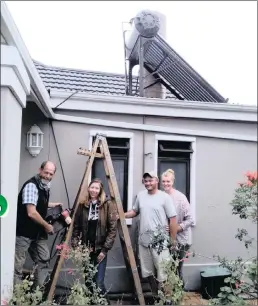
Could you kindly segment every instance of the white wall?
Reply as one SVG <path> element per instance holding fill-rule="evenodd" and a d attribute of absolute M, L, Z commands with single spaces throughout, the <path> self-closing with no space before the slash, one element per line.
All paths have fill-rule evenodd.
<path fill-rule="evenodd" d="M 7 199 L 8 205 L 8 210 L 6 215 L 1 218 L 1 302 L 6 299 L 10 298 L 12 293 L 13 277 L 15 248 L 16 226 L 17 197 L 18 195 L 19 173 L 21 133 L 22 108 L 26 106 L 26 97 L 30 91 L 30 81 L 25 68 L 18 52 L 16 48 L 11 46 L 1 45 L 1 194 Z"/>
<path fill-rule="evenodd" d="M 12 93 L 9 88 L 1 88 L 1 193 L 6 199 L 8 203 L 8 214 L 1 219 L 1 293 L 6 295 L 12 286 L 15 243 L 17 200 L 19 174 L 20 152 L 21 129 L 22 109 L 20 105 Z"/>

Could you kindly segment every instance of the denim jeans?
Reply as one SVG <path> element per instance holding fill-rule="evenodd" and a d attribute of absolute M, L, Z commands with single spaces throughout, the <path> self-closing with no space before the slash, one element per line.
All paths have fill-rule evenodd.
<path fill-rule="evenodd" d="M 97 272 L 95 276 L 94 280 L 97 286 L 101 291 L 101 294 L 105 294 L 106 292 L 106 290 L 104 282 L 106 269 L 107 263 L 107 254 L 105 257 L 99 264 L 98 263 L 97 260 L 98 254 L 99 256 L 100 251 L 97 252 L 92 252 L 91 255 L 90 254 L 92 264 L 97 265 L 97 263 L 98 265 Z"/>

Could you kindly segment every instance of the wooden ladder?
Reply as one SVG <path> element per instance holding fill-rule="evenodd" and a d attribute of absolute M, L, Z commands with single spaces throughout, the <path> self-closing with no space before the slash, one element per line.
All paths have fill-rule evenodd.
<path fill-rule="evenodd" d="M 85 199 L 87 192 L 89 175 L 90 175 L 95 157 L 103 159 L 104 167 L 108 183 L 111 198 L 116 204 L 119 216 L 118 225 L 118 230 L 123 251 L 126 267 L 131 271 L 134 282 L 134 286 L 138 299 L 140 305 L 145 305 L 145 302 L 140 279 L 135 259 L 130 237 L 126 222 L 122 203 L 116 178 L 110 153 L 105 135 L 97 134 L 93 146 L 92 151 L 80 148 L 77 153 L 89 157 L 87 161 L 86 167 L 81 184 L 76 197 L 73 207 L 72 220 L 66 233 L 64 241 L 65 245 L 69 243 L 71 238 L 75 217 L 79 204 Z M 52 272 L 50 276 L 50 279 L 46 287 L 45 295 L 48 301 L 52 301 L 53 299 L 58 278 L 65 257 L 62 249 L 60 256 L 58 256 Z M 100 148 L 100 153 L 97 153 L 98 148 Z"/>

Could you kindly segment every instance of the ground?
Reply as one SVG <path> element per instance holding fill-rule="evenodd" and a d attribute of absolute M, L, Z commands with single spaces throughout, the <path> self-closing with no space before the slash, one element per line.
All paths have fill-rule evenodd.
<path fill-rule="evenodd" d="M 202 299 L 201 295 L 199 293 L 193 292 L 186 292 L 183 300 L 181 304 L 179 305 L 208 305 L 208 300 Z M 122 301 L 113 300 L 112 299 L 111 304 L 116 305 L 130 305 L 130 303 L 128 300 Z M 251 302 L 250 300 L 250 305 L 258 305 L 258 300 L 252 300 Z"/>

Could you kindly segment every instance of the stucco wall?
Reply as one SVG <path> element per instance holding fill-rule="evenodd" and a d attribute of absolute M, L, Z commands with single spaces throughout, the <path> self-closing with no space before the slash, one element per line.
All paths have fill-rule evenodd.
<path fill-rule="evenodd" d="M 5 216 L 1 220 L 1 296 L 1 300 L 9 297 L 12 291 L 13 279 L 14 261 L 16 217 L 17 206 L 16 203 L 17 199 L 19 167 L 20 147 L 20 136 L 22 108 L 14 95 L 8 87 L 1 87 L 1 166 L 1 182 L 0 180 L 1 188 L 1 193 L 6 199 L 8 203 L 8 210 Z"/>
<path fill-rule="evenodd" d="M 207 257 L 196 257 L 189 260 L 184 269 L 188 289 L 198 289 L 200 278 L 200 271 L 205 265 L 214 264 L 213 260 L 206 258 L 218 253 L 223 256 L 227 256 L 231 258 L 251 256 L 246 251 L 243 245 L 234 238 L 238 227 L 246 227 L 252 235 L 256 237 L 256 227 L 248 224 L 231 215 L 231 208 L 229 203 L 233 195 L 234 188 L 241 179 L 244 172 L 257 169 L 257 143 L 210 138 L 196 137 L 196 225 L 193 231 L 193 250 Z M 57 152 L 52 133 L 47 122 L 35 105 L 30 103 L 24 111 L 22 133 L 20 179 L 20 185 L 36 172 L 41 162 L 47 158 L 57 163 L 58 170 L 52 186 L 51 201 L 61 201 L 67 205 L 67 201 Z M 86 158 L 75 153 L 80 146 L 88 148 L 89 140 L 89 133 L 91 129 L 99 129 L 95 126 L 87 126 L 83 124 L 60 122 L 53 122 L 54 132 L 55 134 L 69 194 L 70 203 L 73 204 L 85 166 Z M 214 131 L 223 131 L 228 133 L 241 131 L 246 133 L 255 135 L 256 131 L 255 125 L 240 123 L 225 123 L 206 121 L 175 119 L 161 119 L 147 118 L 146 123 L 160 125 L 194 129 L 202 129 Z M 126 281 L 121 282 L 122 278 L 127 279 L 118 238 L 113 249 L 109 254 L 107 276 L 106 280 L 107 284 L 112 285 L 111 291 L 128 291 L 128 285 Z M 125 131 L 134 133 L 134 177 L 133 190 L 134 196 L 142 188 L 141 179 L 143 169 L 143 133 L 139 131 Z M 44 131 L 44 148 L 38 157 L 32 159 L 25 147 L 26 132 L 34 122 Z M 146 151 L 154 153 L 155 134 L 149 132 L 144 134 Z M 154 167 L 154 159 L 147 155 L 144 163 L 146 168 Z M 137 116 L 131 119 L 128 115 L 124 121 L 141 122 L 142 118 Z M 132 240 L 134 240 L 135 221 L 130 228 Z M 94 116 L 94 114 L 85 113 L 80 116 Z M 119 121 L 124 120 L 123 116 L 119 116 Z M 115 116 L 105 115 L 116 120 Z M 102 126 L 100 130 L 106 130 Z"/>

